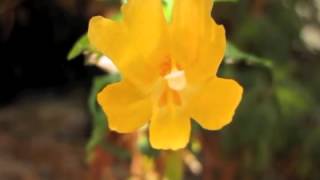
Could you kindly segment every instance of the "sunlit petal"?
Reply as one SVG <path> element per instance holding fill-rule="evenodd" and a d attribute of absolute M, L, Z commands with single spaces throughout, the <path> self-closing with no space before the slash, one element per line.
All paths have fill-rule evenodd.
<path fill-rule="evenodd" d="M 160 65 L 168 51 L 166 46 L 167 36 L 167 29 L 165 20 L 162 9 L 161 0 L 146 1 L 140 0 L 129 0 L 127 4 L 123 5 L 122 10 L 125 18 L 120 22 L 116 22 L 99 16 L 93 17 L 90 21 L 88 34 L 91 44 L 104 54 L 112 59 L 118 68 L 121 74 L 132 83 L 142 90 L 148 91 L 159 77 Z"/>
<path fill-rule="evenodd" d="M 217 72 L 218 67 L 222 60 L 226 46 L 225 30 L 223 26 L 220 26 L 215 23 L 211 16 L 212 0 L 176 0 L 174 4 L 173 19 L 172 23 L 170 27 L 171 47 L 172 55 L 176 62 L 185 70 L 189 80 L 192 81 L 199 81 L 204 80 Z"/>
<path fill-rule="evenodd" d="M 231 122 L 235 112 L 236 108 L 239 104 L 242 96 L 242 87 L 236 82 L 232 80 L 217 78 L 213 77 L 197 94 L 193 100 L 190 104 L 190 109 L 192 118 L 194 118 L 203 128 L 211 130 L 216 130 L 220 129 L 224 126 Z"/>
<path fill-rule="evenodd" d="M 160 149 L 167 149 L 176 150 L 182 148 L 186 146 L 189 140 L 191 128 L 190 118 L 187 113 L 183 111 L 180 107 L 174 106 L 165 106 L 154 111 L 151 119 L 149 132 L 150 138 L 150 142 L 153 148 Z"/>
<path fill-rule="evenodd" d="M 126 40 L 128 36 L 126 29 L 122 23 L 116 22 L 113 21 L 100 16 L 96 16 L 96 17 L 91 18 L 90 22 L 89 22 L 88 37 L 90 41 L 90 44 L 98 50 L 100 51 L 107 56 L 112 59 L 113 62 L 117 65 L 119 65 L 120 61 L 123 60 L 124 56 L 124 52 L 128 53 L 128 47 L 123 43 L 127 41 Z"/>
<path fill-rule="evenodd" d="M 151 102 L 149 98 L 143 94 L 137 89 L 128 82 L 124 80 L 124 81 L 107 86 L 105 89 L 98 94 L 98 101 L 101 106 L 106 113 L 107 114 L 109 127 L 110 129 L 118 132 L 127 133 L 136 130 L 141 127 L 148 122 L 151 116 Z"/>

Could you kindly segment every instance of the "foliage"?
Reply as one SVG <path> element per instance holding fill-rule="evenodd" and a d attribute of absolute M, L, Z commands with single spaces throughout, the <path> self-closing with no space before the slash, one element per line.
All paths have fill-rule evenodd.
<path fill-rule="evenodd" d="M 90 152 L 96 145 L 101 143 L 101 141 L 103 141 L 108 129 L 107 128 L 107 120 L 99 105 L 97 104 L 96 100 L 96 96 L 100 90 L 101 91 L 106 85 L 116 82 L 120 80 L 120 76 L 117 74 L 113 75 L 106 75 L 95 77 L 94 80 L 90 94 L 88 102 L 89 108 L 90 111 L 93 119 L 93 129 L 92 134 L 90 140 L 87 145 L 87 150 Z"/>

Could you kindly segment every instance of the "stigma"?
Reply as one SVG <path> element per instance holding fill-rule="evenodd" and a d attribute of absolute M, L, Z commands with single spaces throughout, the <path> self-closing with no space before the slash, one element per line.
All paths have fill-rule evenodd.
<path fill-rule="evenodd" d="M 168 84 L 169 88 L 173 90 L 179 91 L 183 90 L 186 86 L 187 85 L 187 81 L 185 76 L 185 72 L 183 70 L 179 70 L 175 69 L 171 71 L 171 72 L 164 76 L 164 79 L 166 79 Z"/>

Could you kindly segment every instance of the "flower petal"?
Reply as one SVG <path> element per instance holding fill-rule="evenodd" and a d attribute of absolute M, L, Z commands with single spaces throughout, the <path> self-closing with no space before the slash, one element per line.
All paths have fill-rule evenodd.
<path fill-rule="evenodd" d="M 163 11 L 161 0 L 129 0 L 128 3 L 123 6 L 122 9 L 124 16 L 124 23 L 130 33 L 130 40 L 132 48 L 135 48 L 136 51 L 141 53 L 145 58 L 147 58 L 154 53 L 158 53 L 154 51 L 167 47 L 163 44 L 166 39 L 166 23 Z M 149 59 L 145 59 L 149 61 L 154 61 Z M 159 45 L 164 46 L 160 48 Z"/>
<path fill-rule="evenodd" d="M 226 44 L 226 40 L 224 27 L 216 24 L 211 16 L 212 0 L 176 0 L 174 6 L 172 24 L 170 28 L 170 36 L 172 40 L 171 45 L 172 54 L 176 62 L 186 71 L 188 79 L 201 81 L 199 80 L 207 79 L 212 75 L 216 73 L 224 55 Z"/>
<path fill-rule="evenodd" d="M 93 46 L 107 56 L 112 59 L 113 62 L 117 65 L 119 65 L 119 63 L 123 58 L 123 52 L 127 52 L 128 48 L 126 48 L 126 44 L 125 43 L 128 35 L 126 30 L 123 24 L 118 22 L 115 22 L 109 19 L 107 19 L 101 16 L 96 16 L 92 18 L 91 17 L 89 24 L 88 33 L 88 37 L 92 46 Z"/>
<path fill-rule="evenodd" d="M 121 82 L 109 85 L 102 91 L 98 95 L 98 101 L 101 106 L 108 117 L 108 121 L 109 127 L 112 130 L 123 133 L 126 133 L 134 131 L 141 127 L 148 122 L 151 116 L 151 109 L 152 105 L 150 99 L 143 94 L 130 83 L 125 80 L 121 81 Z"/>
<path fill-rule="evenodd" d="M 208 34 L 208 39 L 206 40 L 201 40 L 202 45 L 198 52 L 198 60 L 195 62 L 186 67 L 186 74 L 188 80 L 189 78 L 189 82 L 194 83 L 202 82 L 208 80 L 212 75 L 216 75 L 216 74 L 221 63 L 223 59 L 226 47 L 226 41 L 225 30 L 223 26 L 217 26 L 212 28 L 212 30 L 211 34 Z"/>
<path fill-rule="evenodd" d="M 231 122 L 237 106 L 239 105 L 242 95 L 243 90 L 241 86 L 236 82 L 232 80 L 225 79 L 213 77 L 208 82 L 197 94 L 193 100 L 190 104 L 190 109 L 192 118 L 193 118 L 204 128 L 210 130 L 216 130 L 220 129 L 224 126 Z"/>
<path fill-rule="evenodd" d="M 94 17 L 90 20 L 88 34 L 91 44 L 107 56 L 111 58 L 118 68 L 122 75 L 126 79 L 142 90 L 147 91 L 160 76 L 160 65 L 166 60 L 162 56 L 166 55 L 168 51 L 166 46 L 167 36 L 167 31 L 161 3 L 161 0 L 129 0 L 127 4 L 123 5 L 122 9 L 124 16 L 123 21 L 117 22 L 98 16 L 99 17 Z"/>
<path fill-rule="evenodd" d="M 158 149 L 167 149 L 176 150 L 185 147 L 189 141 L 190 134 L 191 128 L 190 116 L 187 115 L 181 108 L 168 105 L 163 107 L 156 110 L 153 113 L 150 124 L 149 134 L 150 136 L 150 142 L 152 147 Z"/>

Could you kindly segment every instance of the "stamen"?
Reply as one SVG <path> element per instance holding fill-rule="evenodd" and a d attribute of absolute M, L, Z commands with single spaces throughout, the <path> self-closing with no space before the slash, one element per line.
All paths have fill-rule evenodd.
<path fill-rule="evenodd" d="M 185 72 L 181 70 L 172 70 L 170 73 L 163 77 L 167 80 L 168 84 L 168 86 L 172 89 L 178 91 L 180 91 L 184 89 L 187 83 L 185 75 Z"/>

